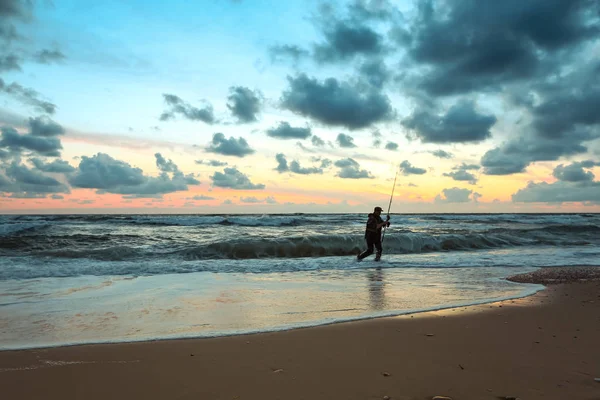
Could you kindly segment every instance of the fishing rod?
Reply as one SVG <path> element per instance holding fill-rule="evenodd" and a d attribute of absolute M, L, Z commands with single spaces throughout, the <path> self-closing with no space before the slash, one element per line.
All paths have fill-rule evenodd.
<path fill-rule="evenodd" d="M 388 208 L 387 215 L 387 221 L 389 221 L 390 217 L 390 211 L 394 193 L 395 188 L 396 184 L 396 181 L 398 173 L 398 169 L 396 169 L 396 172 L 393 185 L 392 191 Z M 387 226 L 388 225 L 384 226 L 382 234 L 381 242 L 383 242 L 385 235 L 385 233 Z"/>

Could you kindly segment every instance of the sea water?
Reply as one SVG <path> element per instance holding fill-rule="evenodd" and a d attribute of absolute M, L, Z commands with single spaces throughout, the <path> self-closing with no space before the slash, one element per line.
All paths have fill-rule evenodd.
<path fill-rule="evenodd" d="M 599 265 L 600 255 L 600 214 L 558 214 L 392 215 L 392 226 L 385 231 L 383 261 L 374 263 L 373 256 L 358 263 L 354 256 L 364 249 L 365 214 L 296 214 L 292 215 L 90 215 L 0 216 L 0 350 L 88 343 L 115 342 L 190 337 L 205 337 L 277 330 L 423 311 L 525 296 L 540 290 L 543 286 L 508 282 L 505 277 L 547 266 Z"/>

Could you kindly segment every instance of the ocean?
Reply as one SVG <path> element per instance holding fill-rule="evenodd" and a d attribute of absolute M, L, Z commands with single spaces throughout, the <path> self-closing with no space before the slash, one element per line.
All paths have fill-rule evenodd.
<path fill-rule="evenodd" d="M 507 276 L 550 266 L 600 265 L 600 214 L 420 214 L 391 216 L 392 225 L 385 231 L 382 262 L 375 262 L 372 256 L 358 263 L 355 256 L 365 248 L 364 237 L 366 214 L 273 214 L 261 215 L 0 215 L 0 350 L 94 343 L 218 336 L 278 330 L 425 311 L 527 296 L 544 288 L 540 285 L 507 282 Z"/>

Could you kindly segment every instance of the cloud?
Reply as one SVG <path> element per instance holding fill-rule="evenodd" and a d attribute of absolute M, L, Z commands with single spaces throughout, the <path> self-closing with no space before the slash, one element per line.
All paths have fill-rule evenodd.
<path fill-rule="evenodd" d="M 373 147 L 379 148 L 379 147 L 381 144 L 382 135 L 379 130 L 376 130 L 372 132 L 373 142 Z"/>
<path fill-rule="evenodd" d="M 49 50 L 45 49 L 38 52 L 34 55 L 34 60 L 39 63 L 44 64 L 50 64 L 53 62 L 58 62 L 67 58 L 63 53 L 58 50 Z"/>
<path fill-rule="evenodd" d="M 351 20 L 365 21 L 368 20 L 385 21 L 396 17 L 395 8 L 391 2 L 387 0 L 354 0 L 348 4 L 348 9 Z"/>
<path fill-rule="evenodd" d="M 383 39 L 381 35 L 369 27 L 358 22 L 338 21 L 329 26 L 324 27 L 325 43 L 315 46 L 314 55 L 316 61 L 323 63 L 342 61 L 348 60 L 358 55 L 362 55 L 371 57 L 382 54 L 384 51 Z"/>
<path fill-rule="evenodd" d="M 31 169 L 17 161 L 14 161 L 4 169 L 5 179 L 0 174 L 0 192 L 7 193 L 11 193 L 10 197 L 23 198 L 41 198 L 45 197 L 49 194 L 58 193 L 70 193 L 69 187 L 65 184 L 52 177 L 43 174 L 36 170 Z"/>
<path fill-rule="evenodd" d="M 452 106 L 444 116 L 432 115 L 429 111 L 417 110 L 409 117 L 403 120 L 402 124 L 409 129 L 419 138 L 425 143 L 455 143 L 478 142 L 485 140 L 491 136 L 490 128 L 497 122 L 496 116 L 480 114 L 475 109 L 474 103 L 469 101 L 461 101 Z"/>
<path fill-rule="evenodd" d="M 385 145 L 385 149 L 392 151 L 396 151 L 398 149 L 399 145 L 397 143 L 393 142 L 389 142 Z"/>
<path fill-rule="evenodd" d="M 219 167 L 229 165 L 227 164 L 229 163 L 218 160 L 195 160 L 196 165 L 197 164 L 201 164 L 215 167 Z"/>
<path fill-rule="evenodd" d="M 596 181 L 571 182 L 565 181 L 558 181 L 554 183 L 539 182 L 539 183 L 529 182 L 526 187 L 517 191 L 512 197 L 512 202 L 522 202 L 529 203 L 533 202 L 548 203 L 579 202 L 587 202 L 600 203 L 600 182 Z"/>
<path fill-rule="evenodd" d="M 553 172 L 554 177 L 561 181 L 568 182 L 590 182 L 594 180 L 594 174 L 590 171 L 584 171 L 584 169 L 590 169 L 596 166 L 600 166 L 600 162 L 595 162 L 591 160 L 586 160 L 588 161 L 576 162 L 569 165 L 565 166 L 561 164 L 556 167 Z"/>
<path fill-rule="evenodd" d="M 314 174 L 322 174 L 324 169 L 316 167 L 306 168 L 301 167 L 298 161 L 292 161 L 289 166 L 286 158 L 284 154 L 280 153 L 276 155 L 276 159 L 279 165 L 275 169 L 280 173 L 287 172 L 291 172 L 297 174 L 305 175 Z"/>
<path fill-rule="evenodd" d="M 281 153 L 276 154 L 276 159 L 278 163 L 278 166 L 274 169 L 280 173 L 281 173 L 289 171 L 289 167 L 285 155 Z"/>
<path fill-rule="evenodd" d="M 426 72 L 418 75 L 418 86 L 433 96 L 457 94 L 486 89 L 498 89 L 503 84 L 521 81 L 531 78 L 544 69 L 545 63 L 552 64 L 554 55 L 598 35 L 598 29 L 592 22 L 600 8 L 597 2 L 585 0 L 532 0 L 523 2 L 482 2 L 472 1 L 444 2 L 422 1 L 417 9 L 417 16 L 408 34 L 408 52 L 416 64 L 428 66 Z"/>
<path fill-rule="evenodd" d="M 367 60 L 360 66 L 358 70 L 360 74 L 367 83 L 375 88 L 382 89 L 384 86 L 390 79 L 392 75 L 386 65 L 384 61 L 380 60 Z"/>
<path fill-rule="evenodd" d="M 197 195 L 187 199 L 189 200 L 202 201 L 209 200 L 213 200 L 216 198 L 204 195 Z"/>
<path fill-rule="evenodd" d="M 253 184 L 247 176 L 235 168 L 225 168 L 223 173 L 219 172 L 215 172 L 211 178 L 213 182 L 213 186 L 219 187 L 236 189 L 241 190 L 260 190 L 265 188 L 265 184 Z"/>
<path fill-rule="evenodd" d="M 319 147 L 323 147 L 325 145 L 325 141 L 323 140 L 319 137 L 315 135 L 313 135 L 311 139 L 311 144 L 312 142 L 313 146 Z"/>
<path fill-rule="evenodd" d="M 62 160 L 55 160 L 49 163 L 45 163 L 40 159 L 34 158 L 30 160 L 33 165 L 39 170 L 43 172 L 54 173 L 58 173 L 67 174 L 75 171 L 75 168 L 66 161 Z"/>
<path fill-rule="evenodd" d="M 282 107 L 304 116 L 312 118 L 328 126 L 344 126 L 351 130 L 364 128 L 378 122 L 390 119 L 392 115 L 392 110 L 390 102 L 386 96 L 375 90 L 361 90 L 347 83 L 339 82 L 334 78 L 328 78 L 322 83 L 314 79 L 308 78 L 305 74 L 301 74 L 295 78 L 288 77 L 290 88 L 283 93 L 281 101 Z"/>
<path fill-rule="evenodd" d="M 453 154 L 440 149 L 441 150 L 432 151 L 431 154 L 432 154 L 436 157 L 444 159 L 450 159 L 454 157 Z"/>
<path fill-rule="evenodd" d="M 57 106 L 47 101 L 39 99 L 40 94 L 32 89 L 26 88 L 15 82 L 8 85 L 0 78 L 0 92 L 3 92 L 11 96 L 25 105 L 33 106 L 36 110 L 50 114 L 54 114 Z"/>
<path fill-rule="evenodd" d="M 260 111 L 261 105 L 260 93 L 256 92 L 256 93 L 249 89 L 244 87 L 239 86 L 237 87 L 230 87 L 230 94 L 228 98 L 229 101 L 227 105 L 233 116 L 237 118 L 239 123 L 248 123 L 257 121 L 257 115 Z"/>
<path fill-rule="evenodd" d="M 522 103 L 531 120 L 519 129 L 516 136 L 484 154 L 481 161 L 485 168 L 484 173 L 491 175 L 505 175 L 524 171 L 534 161 L 555 161 L 562 157 L 586 153 L 588 149 L 586 143 L 600 138 L 600 119 L 596 110 L 600 108 L 600 62 L 595 60 L 588 63 L 582 61 L 574 69 L 555 80 L 550 79 L 535 83 L 525 92 L 536 101 Z"/>
<path fill-rule="evenodd" d="M 405 175 L 412 175 L 410 174 L 421 175 L 427 173 L 426 169 L 416 167 L 412 165 L 409 161 L 405 160 L 404 161 L 400 163 L 400 171 Z"/>
<path fill-rule="evenodd" d="M 33 6 L 32 2 L 29 0 L 21 1 L 23 0 L 2 0 L 0 3 L 0 18 L 18 18 L 26 20 L 31 16 L 31 10 Z"/>
<path fill-rule="evenodd" d="M 194 121 L 202 121 L 208 124 L 213 124 L 216 122 L 212 105 L 206 104 L 202 109 L 194 107 L 187 103 L 177 96 L 172 94 L 163 94 L 164 99 L 171 110 L 163 112 L 159 119 L 162 121 L 166 121 L 175 118 L 175 116 L 179 114 L 185 118 Z"/>
<path fill-rule="evenodd" d="M 277 202 L 274 197 L 270 196 L 267 197 L 262 199 L 252 196 L 248 197 L 240 197 L 240 202 L 244 203 L 255 204 L 262 204 L 266 203 L 267 204 L 277 204 Z"/>
<path fill-rule="evenodd" d="M 104 153 L 98 153 L 92 157 L 82 156 L 76 172 L 69 177 L 69 182 L 73 187 L 80 188 L 97 189 L 97 194 L 110 193 L 128 195 L 132 198 L 149 197 L 159 197 L 165 194 L 180 191 L 188 191 L 188 184 L 195 184 L 200 183 L 191 175 L 183 175 L 171 161 L 166 161 L 158 152 L 155 156 L 159 167 L 165 168 L 158 177 L 145 176 L 141 169 L 134 167 L 123 161 L 117 160 Z M 170 177 L 167 171 L 172 172 Z"/>
<path fill-rule="evenodd" d="M 525 171 L 526 167 L 531 163 L 537 161 L 554 161 L 563 156 L 567 156 L 585 153 L 588 149 L 580 142 L 591 139 L 586 132 L 576 131 L 569 137 L 565 137 L 560 139 L 551 139 L 541 138 L 531 134 L 527 136 L 516 138 L 486 152 L 481 159 L 481 164 L 484 168 L 484 174 L 491 175 L 506 175 Z"/>
<path fill-rule="evenodd" d="M 29 118 L 28 122 L 30 127 L 30 133 L 35 136 L 48 137 L 52 137 L 66 134 L 63 127 L 45 116 L 35 118 Z"/>
<path fill-rule="evenodd" d="M 0 57 L 0 72 L 11 71 L 11 70 L 18 71 L 22 71 L 20 63 L 21 61 L 19 57 L 14 54 L 7 54 Z"/>
<path fill-rule="evenodd" d="M 440 194 L 435 197 L 434 201 L 437 203 L 463 203 L 471 201 L 470 197 L 473 192 L 472 190 L 454 187 L 452 188 L 447 188 L 442 190 L 443 196 Z M 477 199 L 482 196 L 477 193 Z"/>
<path fill-rule="evenodd" d="M 354 140 L 351 136 L 341 133 L 337 135 L 336 141 L 340 147 L 345 148 L 351 148 L 358 147 L 354 144 L 353 140 Z"/>
<path fill-rule="evenodd" d="M 215 133 L 213 136 L 212 142 L 206 149 L 206 151 L 230 156 L 243 157 L 250 154 L 256 152 L 250 148 L 247 142 L 244 138 L 240 137 L 236 140 L 233 136 L 226 140 L 224 133 Z"/>
<path fill-rule="evenodd" d="M 342 159 L 335 162 L 334 165 L 340 169 L 336 176 L 345 179 L 361 179 L 366 178 L 371 179 L 375 178 L 368 171 L 360 168 L 360 164 L 351 158 L 345 158 L 347 159 Z"/>
<path fill-rule="evenodd" d="M 278 127 L 267 130 L 267 135 L 274 138 L 287 139 L 306 139 L 312 135 L 310 127 L 305 128 L 297 127 L 291 127 L 289 123 L 285 122 L 280 122 Z"/>
<path fill-rule="evenodd" d="M 240 202 L 245 203 L 249 203 L 253 204 L 257 203 L 261 203 L 264 201 L 259 199 L 255 197 L 240 197 Z"/>
<path fill-rule="evenodd" d="M 0 139 L 0 148 L 4 147 L 10 150 L 14 153 L 19 153 L 26 150 L 33 151 L 41 155 L 51 157 L 59 157 L 62 146 L 60 140 L 54 137 L 41 137 L 30 134 L 19 134 L 13 127 L 0 127 L 1 134 Z"/>
<path fill-rule="evenodd" d="M 168 160 L 163 157 L 160 153 L 155 153 L 156 163 L 156 164 L 160 171 L 167 173 L 175 173 L 179 172 L 179 170 L 177 166 L 172 160 Z"/>
<path fill-rule="evenodd" d="M 272 62 L 279 62 L 283 61 L 287 59 L 291 60 L 295 64 L 306 58 L 311 54 L 306 50 L 295 45 L 277 45 L 269 48 L 269 52 L 270 56 Z"/>
<path fill-rule="evenodd" d="M 448 173 L 444 173 L 443 176 L 450 177 L 456 181 L 467 181 L 474 186 L 478 180 L 476 176 L 467 170 L 478 170 L 481 168 L 477 165 L 468 165 L 463 163 L 462 165 L 456 166 L 454 167 L 452 172 Z"/>

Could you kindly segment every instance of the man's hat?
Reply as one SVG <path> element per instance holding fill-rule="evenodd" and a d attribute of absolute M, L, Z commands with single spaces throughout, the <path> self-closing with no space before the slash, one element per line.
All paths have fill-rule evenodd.
<path fill-rule="evenodd" d="M 374 211 L 383 211 L 383 209 L 382 208 L 377 206 L 377 207 L 374 208 Z"/>

